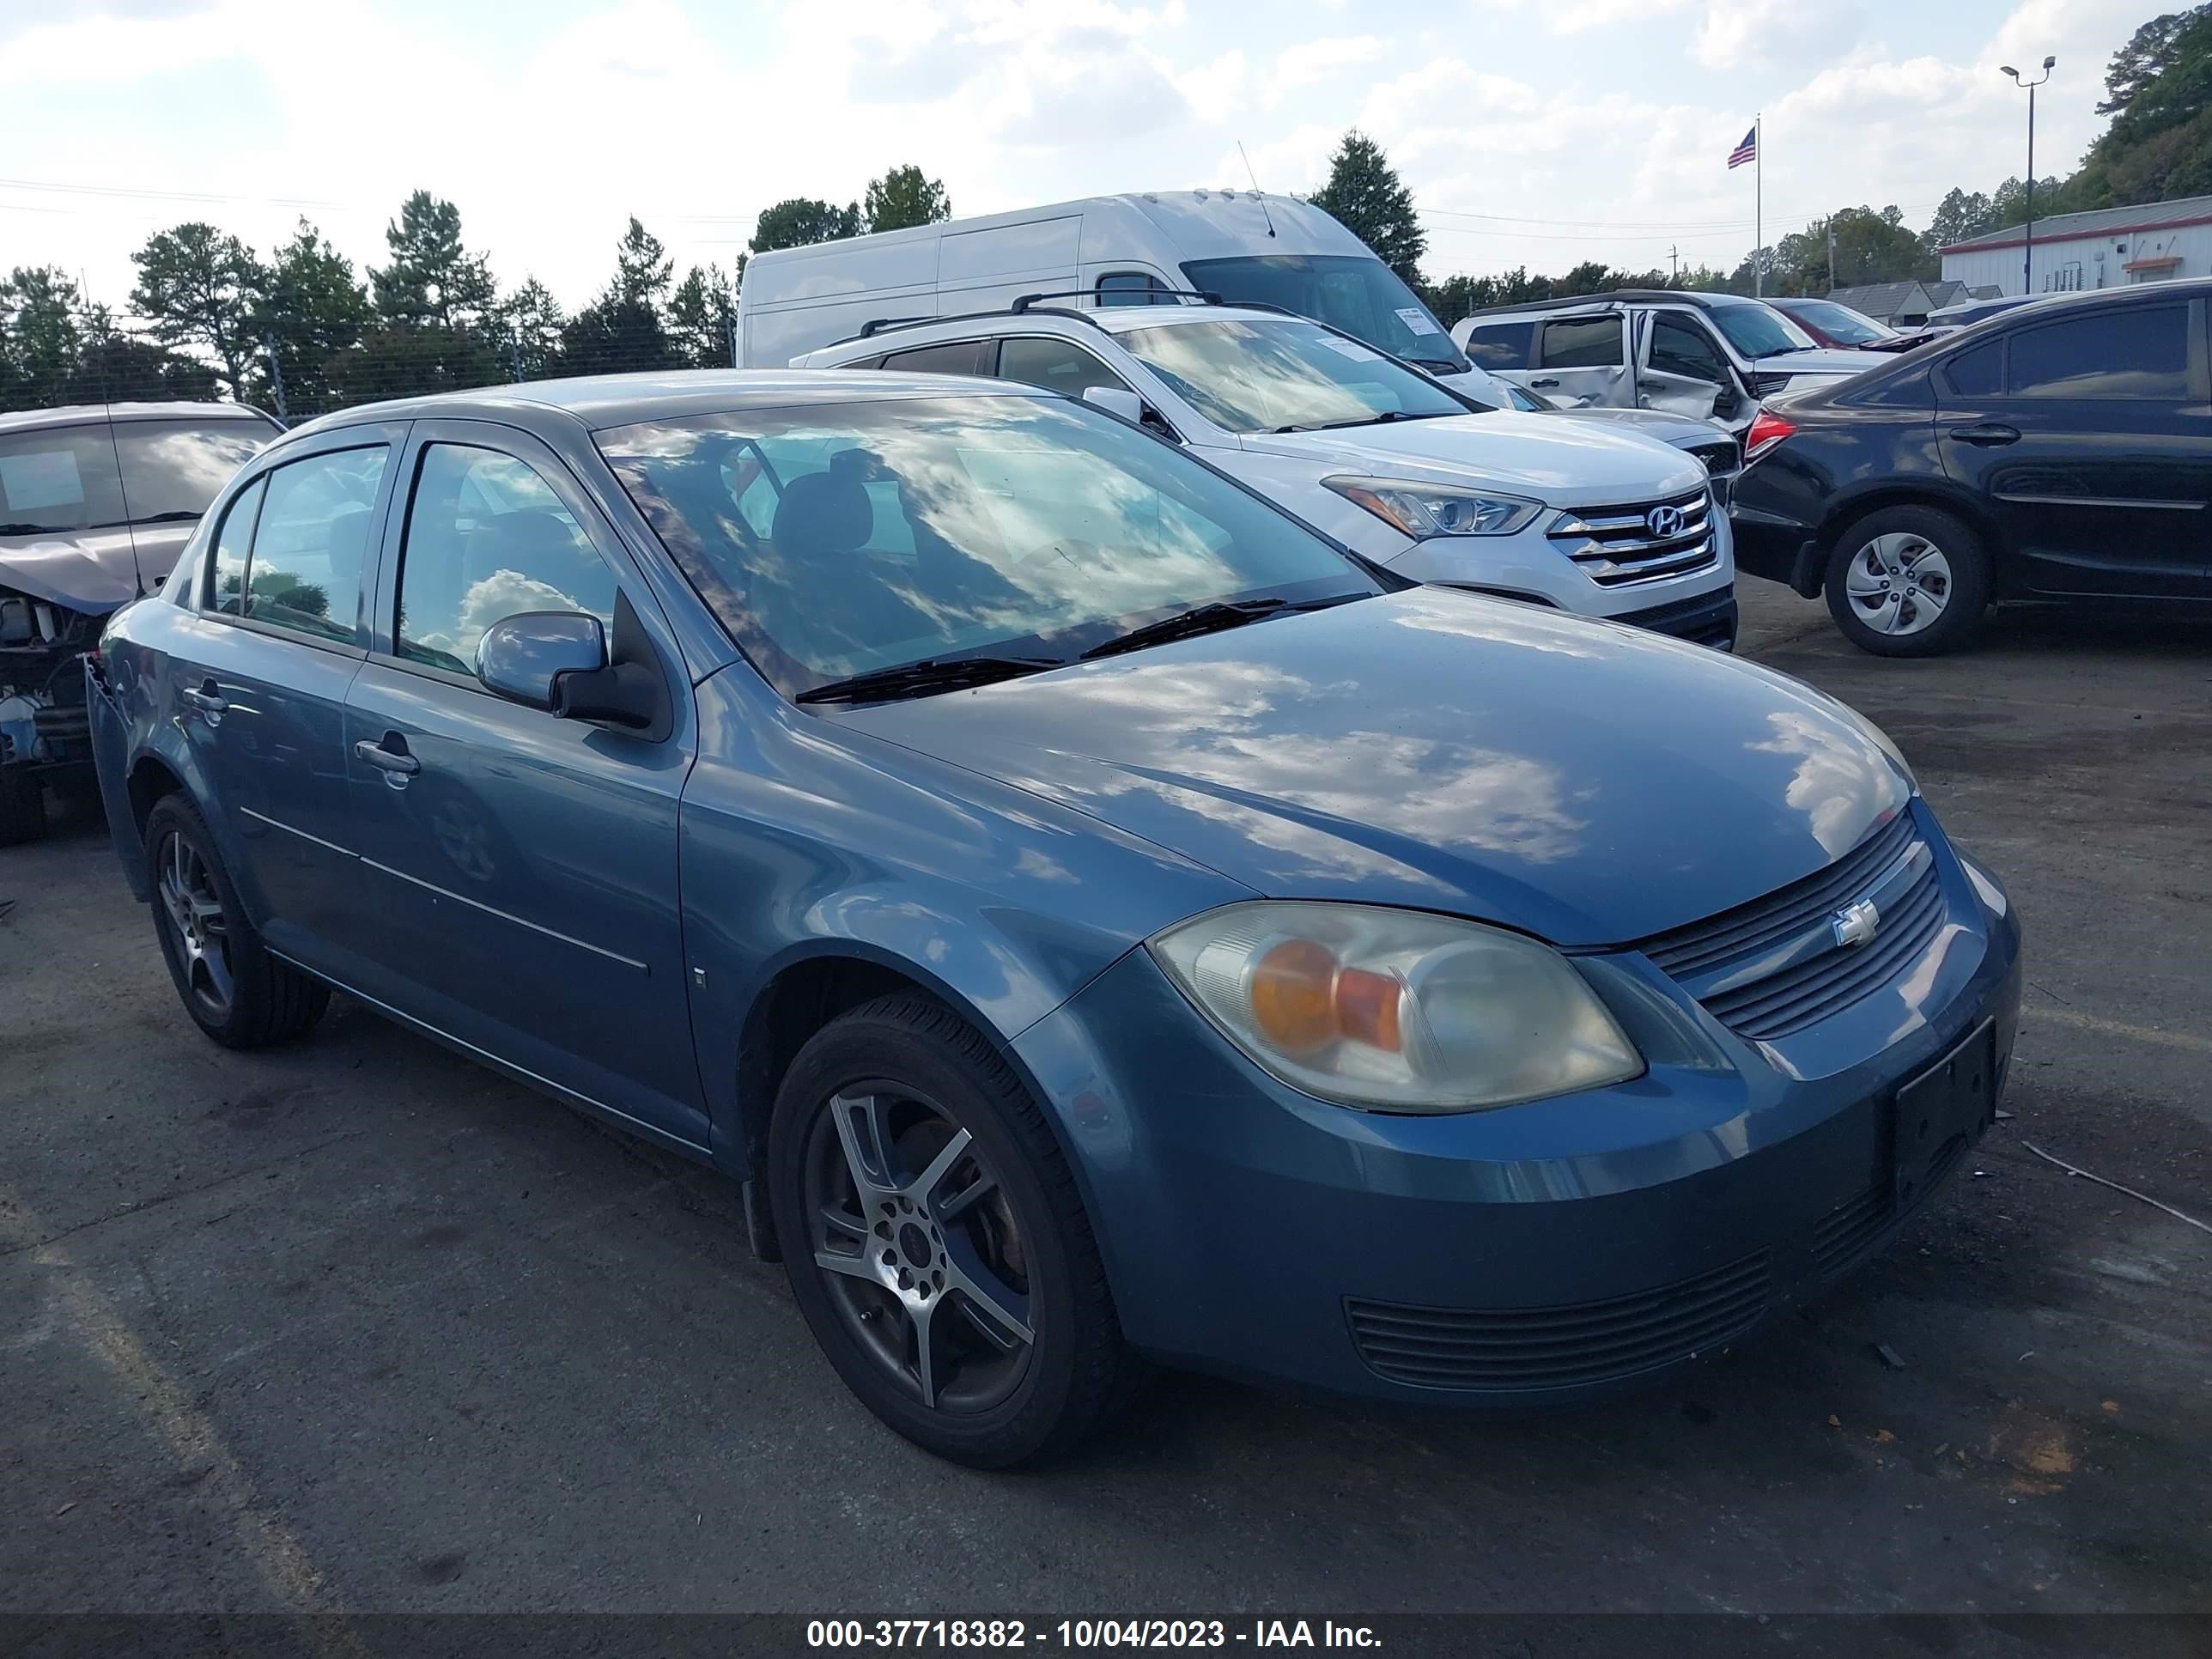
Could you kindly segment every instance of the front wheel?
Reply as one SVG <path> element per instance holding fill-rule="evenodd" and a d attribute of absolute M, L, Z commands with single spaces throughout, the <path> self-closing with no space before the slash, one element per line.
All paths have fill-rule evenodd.
<path fill-rule="evenodd" d="M 1827 605 L 1843 635 L 1869 653 L 1895 657 L 1928 656 L 1967 647 L 1981 632 L 1991 592 L 1991 566 L 1979 536 L 1954 515 L 1931 507 L 1904 506 L 1875 511 L 1844 530 L 1831 557 L 1825 584 Z"/>
<path fill-rule="evenodd" d="M 992 1045 L 941 1005 L 916 993 L 883 997 L 833 1021 L 804 1046 L 782 1081 L 771 1125 L 768 1170 L 779 1241 L 794 1295 L 816 1337 L 852 1392 L 890 1426 L 936 1455 L 977 1468 L 1039 1462 L 1070 1449 L 1101 1425 L 1126 1399 L 1141 1369 L 1123 1342 L 1096 1243 L 1066 1161 L 1036 1103 Z"/>

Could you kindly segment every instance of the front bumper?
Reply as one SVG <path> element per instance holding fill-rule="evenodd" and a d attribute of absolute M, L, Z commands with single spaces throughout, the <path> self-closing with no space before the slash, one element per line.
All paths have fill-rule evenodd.
<path fill-rule="evenodd" d="M 2011 1048 L 2021 986 L 2016 919 L 1989 911 L 1948 847 L 1937 854 L 1951 921 L 1897 982 L 1800 1036 L 1768 1045 L 1739 1039 L 1686 1000 L 1642 957 L 1623 952 L 1587 969 L 1617 1007 L 1642 1000 L 1641 1019 L 1692 1023 L 1698 1042 L 1639 1041 L 1653 1064 L 1644 1078 L 1604 1091 L 1487 1112 L 1425 1117 L 1361 1113 L 1310 1099 L 1266 1077 L 1198 1018 L 1143 950 L 1133 952 L 1015 1043 L 1058 1117 L 1097 1228 L 1125 1332 L 1136 1346 L 1174 1364 L 1346 1395 L 1462 1407 L 1524 1407 L 1572 1401 L 1650 1382 L 1802 1302 L 1872 1253 L 1936 1182 L 1900 1204 L 1892 1178 L 1895 1093 L 1988 1021 L 1994 1022 L 2000 1079 Z"/>
<path fill-rule="evenodd" d="M 1440 537 L 1406 544 L 1395 554 L 1380 556 L 1394 572 L 1414 580 L 1532 601 L 1582 616 L 1637 624 L 1643 616 L 1671 611 L 1692 602 L 1733 599 L 1735 573 L 1733 532 L 1726 512 L 1714 513 L 1714 556 L 1710 563 L 1678 574 L 1607 586 L 1595 580 L 1545 533 L 1544 520 L 1512 537 Z"/>

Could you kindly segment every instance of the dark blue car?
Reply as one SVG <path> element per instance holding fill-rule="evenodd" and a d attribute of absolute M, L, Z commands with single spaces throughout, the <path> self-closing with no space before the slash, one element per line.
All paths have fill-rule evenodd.
<path fill-rule="evenodd" d="M 1526 1407 L 1645 1380 L 1738 1337 L 1863 1259 L 1944 1176 L 1991 1120 L 2016 1018 L 2018 926 L 1996 880 L 1947 842 L 1893 746 L 1859 716 L 1796 682 L 1690 645 L 1382 574 L 1164 442 L 1091 407 L 1002 382 L 818 372 L 578 380 L 367 408 L 301 428 L 256 458 L 216 503 L 162 592 L 119 613 L 89 669 L 96 752 L 114 836 L 191 1016 L 216 1042 L 243 1048 L 305 1033 L 332 988 L 742 1181 L 757 1247 L 785 1261 L 799 1307 L 846 1382 L 900 1432 L 957 1461 L 1002 1466 L 1062 1450 L 1104 1419 L 1150 1358 L 1406 1402 Z"/>

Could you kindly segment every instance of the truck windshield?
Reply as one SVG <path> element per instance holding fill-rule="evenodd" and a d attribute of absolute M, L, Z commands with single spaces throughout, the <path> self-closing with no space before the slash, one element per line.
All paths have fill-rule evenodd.
<path fill-rule="evenodd" d="M 1300 319 L 1170 323 L 1120 333 L 1119 343 L 1215 423 L 1233 433 L 1287 432 L 1369 425 L 1395 420 L 1468 414 L 1473 408 L 1432 380 L 1352 338 Z"/>
<path fill-rule="evenodd" d="M 1711 319 L 1733 347 L 1747 361 L 1793 351 L 1818 349 L 1810 337 L 1780 312 L 1761 303 L 1717 305 L 1711 310 Z"/>
<path fill-rule="evenodd" d="M 1426 307 L 1387 264 L 1374 257 L 1269 255 L 1188 261 L 1182 267 L 1194 289 L 1218 295 L 1225 304 L 1266 304 L 1319 320 L 1391 354 L 1438 373 L 1460 373 L 1468 363 Z"/>

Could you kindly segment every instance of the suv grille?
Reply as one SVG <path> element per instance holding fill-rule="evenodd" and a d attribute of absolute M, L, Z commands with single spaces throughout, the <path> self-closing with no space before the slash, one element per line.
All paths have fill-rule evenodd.
<path fill-rule="evenodd" d="M 1769 1259 L 1763 1250 L 1720 1268 L 1651 1291 L 1600 1301 L 1546 1308 L 1486 1310 L 1415 1307 L 1349 1298 L 1346 1307 L 1358 1352 L 1370 1369 L 1390 1380 L 1428 1388 L 1500 1391 L 1538 1390 L 1612 1382 L 1681 1361 L 1727 1344 L 1755 1323 L 1768 1306 Z"/>
<path fill-rule="evenodd" d="M 1657 502 L 1566 512 L 1555 521 L 1547 534 L 1599 585 L 1612 586 L 1684 574 L 1711 567 L 1717 560 L 1711 520 L 1713 497 L 1703 489 Z"/>
<path fill-rule="evenodd" d="M 1946 910 L 1931 850 L 1908 812 L 1900 812 L 1828 868 L 1731 911 L 1644 941 L 1639 949 L 1724 1024 L 1749 1039 L 1772 1040 L 1803 1030 L 1891 981 L 1917 957 L 1942 925 Z M 1870 902 L 1878 914 L 1878 927 L 1871 940 L 1854 945 L 1837 943 L 1833 921 L 1838 911 L 1860 901 Z"/>
<path fill-rule="evenodd" d="M 1763 398 L 1780 392 L 1792 384 L 1793 375 L 1787 372 L 1755 373 L 1752 377 L 1753 395 Z"/>

